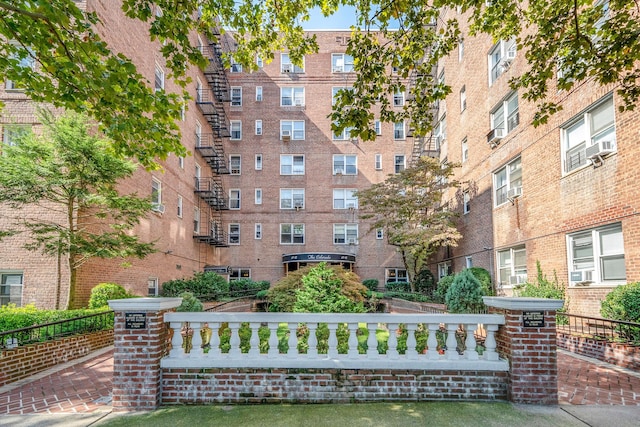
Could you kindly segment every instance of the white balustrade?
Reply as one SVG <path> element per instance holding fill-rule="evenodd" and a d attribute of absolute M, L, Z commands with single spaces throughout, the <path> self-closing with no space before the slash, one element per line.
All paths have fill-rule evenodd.
<path fill-rule="evenodd" d="M 498 371 L 508 371 L 508 362 L 500 359 L 496 350 L 495 333 L 504 322 L 504 316 L 496 314 L 328 314 L 284 313 L 231 313 L 227 312 L 203 313 L 170 312 L 165 314 L 165 321 L 173 331 L 171 350 L 162 361 L 162 367 L 173 368 L 293 368 L 396 369 L 432 369 Z M 481 324 L 486 335 L 483 351 L 477 351 L 476 334 Z M 384 336 L 388 329 L 388 339 L 378 343 L 377 332 Z M 297 335 L 299 329 L 304 335 Z M 323 337 L 318 336 L 323 330 Z"/>

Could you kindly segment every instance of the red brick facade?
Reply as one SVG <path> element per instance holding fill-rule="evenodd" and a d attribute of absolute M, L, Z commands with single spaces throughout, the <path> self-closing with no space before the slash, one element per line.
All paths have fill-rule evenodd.
<path fill-rule="evenodd" d="M 596 339 L 583 337 L 561 333 L 557 333 L 557 347 L 574 353 L 636 371 L 640 371 L 640 347 L 629 344 L 614 343 Z"/>

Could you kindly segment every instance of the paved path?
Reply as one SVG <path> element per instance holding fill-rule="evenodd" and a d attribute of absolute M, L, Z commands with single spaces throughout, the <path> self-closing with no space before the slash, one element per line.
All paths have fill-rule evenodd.
<path fill-rule="evenodd" d="M 73 413 L 80 414 L 107 412 L 111 411 L 111 394 L 113 363 L 113 348 L 107 348 L 77 361 L 71 362 L 22 381 L 0 388 L 0 415 L 49 414 Z M 565 351 L 558 350 L 559 398 L 561 405 L 615 405 L 640 406 L 640 373 L 627 370 L 592 359 L 577 356 Z"/>

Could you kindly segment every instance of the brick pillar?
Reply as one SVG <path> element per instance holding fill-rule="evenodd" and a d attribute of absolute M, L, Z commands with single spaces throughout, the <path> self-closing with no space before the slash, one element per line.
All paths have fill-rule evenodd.
<path fill-rule="evenodd" d="M 182 298 L 134 298 L 109 301 L 109 306 L 115 313 L 114 336 L 114 369 L 112 403 L 113 410 L 120 411 L 153 410 L 159 406 L 161 373 L 160 368 L 160 360 L 166 353 L 168 343 L 167 332 L 164 321 L 164 313 L 179 306 Z"/>
<path fill-rule="evenodd" d="M 564 301 L 536 298 L 484 297 L 485 304 L 489 307 L 489 313 L 503 314 L 505 318 L 505 325 L 501 326 L 496 334 L 497 350 L 501 357 L 509 360 L 510 372 L 508 391 L 509 401 L 520 403 L 546 405 L 554 405 L 558 404 L 556 333 L 556 310 L 563 306 Z"/>

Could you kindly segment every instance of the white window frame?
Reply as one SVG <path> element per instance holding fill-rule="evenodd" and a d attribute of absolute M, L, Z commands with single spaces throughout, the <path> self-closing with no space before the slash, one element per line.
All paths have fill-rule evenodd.
<path fill-rule="evenodd" d="M 154 92 L 157 92 L 165 89 L 165 73 L 163 69 L 160 65 L 156 63 L 155 65 L 154 78 Z"/>
<path fill-rule="evenodd" d="M 458 43 L 458 61 L 461 63 L 464 57 L 464 40 L 460 39 Z"/>
<path fill-rule="evenodd" d="M 461 155 L 462 163 L 464 163 L 468 161 L 469 157 L 469 150 L 467 137 L 466 137 L 462 140 L 461 145 Z"/>
<path fill-rule="evenodd" d="M 353 129 L 353 127 L 348 127 L 344 129 L 339 133 L 333 133 L 333 140 L 341 141 L 345 141 L 353 139 L 352 138 L 351 133 Z"/>
<path fill-rule="evenodd" d="M 288 131 L 291 140 L 305 140 L 305 120 L 280 120 L 280 140 L 282 140 L 284 133 L 282 132 Z"/>
<path fill-rule="evenodd" d="M 255 154 L 255 170 L 262 170 L 263 168 L 263 155 L 259 153 L 260 154 Z"/>
<path fill-rule="evenodd" d="M 374 125 L 374 129 L 377 136 L 381 136 L 382 134 L 382 124 L 380 120 L 375 120 Z"/>
<path fill-rule="evenodd" d="M 341 223 L 339 224 L 333 224 L 333 245 L 355 245 L 359 243 L 358 223 Z"/>
<path fill-rule="evenodd" d="M 254 236 L 255 239 L 258 240 L 262 239 L 262 224 L 260 223 L 255 223 L 254 228 L 255 233 Z"/>
<path fill-rule="evenodd" d="M 229 170 L 231 175 L 241 175 L 242 169 L 241 171 L 242 162 L 241 155 L 234 154 L 230 154 L 232 155 L 229 155 Z"/>
<path fill-rule="evenodd" d="M 402 268 L 385 268 L 385 284 L 390 283 L 408 283 L 408 277 L 407 270 Z"/>
<path fill-rule="evenodd" d="M 399 173 L 404 170 L 405 170 L 406 166 L 406 156 L 402 154 L 398 155 L 394 155 L 394 173 Z"/>
<path fill-rule="evenodd" d="M 196 91 L 196 95 L 195 99 L 196 103 L 200 103 L 203 102 L 204 98 L 203 85 L 201 81 L 197 76 L 195 85 Z"/>
<path fill-rule="evenodd" d="M 501 40 L 496 43 L 488 53 L 488 71 L 489 87 L 507 70 L 510 64 L 508 57 L 510 55 L 515 55 L 517 47 L 516 45 L 515 38 L 507 41 Z M 510 54 L 509 52 L 514 52 Z"/>
<path fill-rule="evenodd" d="M 195 125 L 195 139 L 196 147 L 201 147 L 202 145 L 202 126 L 200 122 L 196 120 Z"/>
<path fill-rule="evenodd" d="M 229 209 L 232 210 L 240 210 L 241 208 L 241 189 L 229 189 Z"/>
<path fill-rule="evenodd" d="M 199 208 L 200 207 L 194 206 L 193 228 L 194 233 L 199 234 L 200 234 L 201 216 L 201 212 Z"/>
<path fill-rule="evenodd" d="M 262 102 L 263 100 L 263 87 L 261 86 L 256 86 L 256 99 L 255 97 L 256 102 Z"/>
<path fill-rule="evenodd" d="M 384 229 L 382 228 L 377 228 L 376 231 L 376 239 L 378 240 L 382 240 L 384 237 Z"/>
<path fill-rule="evenodd" d="M 234 141 L 238 141 L 242 139 L 242 121 L 240 120 L 231 120 L 230 123 L 230 140 Z"/>
<path fill-rule="evenodd" d="M 358 190 L 355 189 L 347 188 L 334 188 L 333 191 L 333 209 L 337 209 L 341 210 L 348 209 L 358 209 L 358 200 L 354 193 Z"/>
<path fill-rule="evenodd" d="M 491 130 L 502 129 L 505 135 L 514 130 L 519 124 L 519 101 L 517 92 L 512 92 L 493 108 L 490 114 L 491 126 Z"/>
<path fill-rule="evenodd" d="M 378 154 L 380 153 L 376 154 L 375 153 L 374 166 L 375 170 L 382 170 L 382 154 Z"/>
<path fill-rule="evenodd" d="M 333 175 L 347 175 L 354 176 L 358 174 L 357 155 L 353 154 L 342 154 L 338 155 L 333 155 Z"/>
<path fill-rule="evenodd" d="M 36 60 L 34 57 L 34 53 L 31 49 L 27 48 L 28 54 L 23 58 L 19 61 L 18 67 L 31 69 L 32 71 L 36 71 Z M 20 92 L 24 91 L 24 88 L 18 87 L 15 82 L 9 79 L 5 79 L 5 90 L 9 92 Z M 12 45 L 17 45 L 17 41 L 12 41 Z M 17 58 L 15 54 L 11 55 L 13 59 Z"/>
<path fill-rule="evenodd" d="M 151 195 L 151 199 L 152 209 L 155 211 L 160 211 L 162 204 L 162 183 L 158 178 L 152 177 Z"/>
<path fill-rule="evenodd" d="M 177 216 L 178 218 L 182 218 L 183 216 L 183 197 L 180 195 L 178 195 L 177 198 Z"/>
<path fill-rule="evenodd" d="M 405 123 L 403 120 L 402 122 L 398 122 L 394 123 L 394 140 L 405 140 L 406 138 L 406 128 Z"/>
<path fill-rule="evenodd" d="M 433 132 L 436 142 L 436 150 L 440 150 L 447 138 L 446 116 L 443 116 L 434 128 Z"/>
<path fill-rule="evenodd" d="M 284 107 L 301 106 L 305 106 L 305 87 L 301 86 L 285 86 L 281 87 L 280 96 L 280 106 Z"/>
<path fill-rule="evenodd" d="M 263 135 L 263 125 L 262 120 L 255 120 L 255 135 L 259 136 Z"/>
<path fill-rule="evenodd" d="M 229 72 L 232 73 L 242 73 L 243 69 L 243 68 L 242 64 L 237 63 L 234 58 L 230 58 L 230 67 Z"/>
<path fill-rule="evenodd" d="M 248 268 L 235 267 L 230 269 L 229 274 L 229 282 L 240 280 L 247 279 L 251 280 L 251 270 L 252 269 Z"/>
<path fill-rule="evenodd" d="M 305 175 L 305 155 L 287 154 L 280 156 L 280 175 Z M 291 170 L 287 171 L 288 167 Z"/>
<path fill-rule="evenodd" d="M 353 91 L 353 87 L 351 86 L 333 86 L 332 89 L 332 105 L 335 105 L 336 101 L 336 97 L 338 93 L 340 90 Z"/>
<path fill-rule="evenodd" d="M 527 270 L 526 259 L 527 261 L 526 248 L 524 245 L 518 245 L 513 247 L 500 250 L 496 252 L 497 278 L 498 286 L 502 288 L 511 288 L 516 284 L 526 283 L 527 279 Z M 515 263 L 518 258 L 523 261 L 517 265 Z"/>
<path fill-rule="evenodd" d="M 465 267 L 468 268 L 472 268 L 473 266 L 473 257 L 471 256 L 465 256 Z"/>
<path fill-rule="evenodd" d="M 305 188 L 281 188 L 280 193 L 279 208 L 282 210 L 297 210 L 305 208 Z"/>
<path fill-rule="evenodd" d="M 614 286 L 625 284 L 627 274 L 625 260 L 624 240 L 621 222 L 573 233 L 567 235 L 567 255 L 570 287 L 579 283 L 588 281 L 598 285 L 609 286 Z M 617 262 L 624 270 L 624 277 L 605 278 L 606 263 Z M 583 247 L 591 246 L 591 254 L 586 253 L 580 259 L 575 255 L 581 239 Z M 590 278 L 579 281 L 572 277 L 572 272 L 584 272 L 590 270 Z M 605 240 L 606 236 L 610 236 L 607 244 Z"/>
<path fill-rule="evenodd" d="M 153 297 L 157 297 L 158 295 L 159 287 L 158 278 L 156 277 L 151 277 L 147 280 L 148 286 L 148 295 L 146 296 Z"/>
<path fill-rule="evenodd" d="M 262 205 L 263 201 L 263 192 L 261 188 L 255 188 L 255 204 L 258 205 Z"/>
<path fill-rule="evenodd" d="M 354 57 L 345 53 L 333 53 L 331 59 L 332 73 L 349 73 L 354 72 Z"/>
<path fill-rule="evenodd" d="M 280 244 L 285 245 L 300 245 L 305 244 L 305 224 L 301 223 L 281 223 L 279 233 Z"/>
<path fill-rule="evenodd" d="M 288 53 L 281 53 L 281 73 L 304 73 L 305 65 L 305 59 L 303 56 L 302 67 L 293 64 L 290 59 Z"/>
<path fill-rule="evenodd" d="M 522 189 L 522 167 L 521 158 L 519 157 L 511 161 L 493 173 L 494 202 L 494 206 L 499 206 L 509 201 L 508 196 L 509 190 L 518 188 Z"/>
<path fill-rule="evenodd" d="M 469 190 L 465 190 L 464 192 L 463 190 L 463 214 L 468 214 L 470 211 L 470 205 L 471 195 Z"/>
<path fill-rule="evenodd" d="M 228 225 L 228 244 L 231 245 L 238 245 L 240 244 L 241 232 L 241 225 L 238 223 L 231 223 L 229 224 Z"/>
<path fill-rule="evenodd" d="M 467 106 L 466 87 L 464 84 L 460 90 L 460 111 L 462 112 L 466 110 Z"/>
<path fill-rule="evenodd" d="M 404 106 L 405 102 L 405 93 L 400 91 L 398 91 L 394 93 L 393 98 L 393 106 L 396 107 L 400 107 Z"/>
<path fill-rule="evenodd" d="M 231 100 L 230 105 L 233 107 L 242 107 L 242 87 L 240 86 L 231 86 L 230 88 Z"/>
<path fill-rule="evenodd" d="M 16 270 L 2 270 L 0 273 L 0 305 L 5 305 L 9 303 L 13 303 L 20 308 L 22 305 L 24 286 L 24 272 Z M 17 280 L 9 280 L 9 278 L 18 277 L 19 275 L 19 284 Z M 20 289 L 13 289 L 18 288 Z"/>
<path fill-rule="evenodd" d="M 442 279 L 442 278 L 452 274 L 451 262 L 449 261 L 446 261 L 438 263 L 437 267 L 438 273 L 438 280 Z"/>

